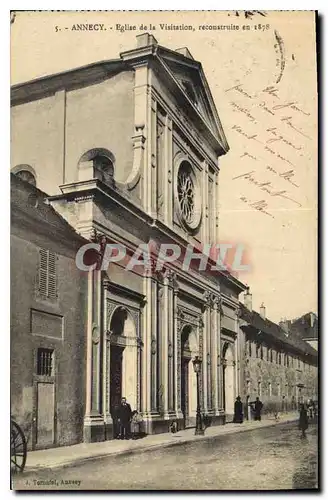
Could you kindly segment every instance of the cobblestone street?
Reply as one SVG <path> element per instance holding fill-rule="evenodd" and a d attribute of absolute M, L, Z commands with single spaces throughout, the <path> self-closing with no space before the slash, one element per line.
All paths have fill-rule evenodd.
<path fill-rule="evenodd" d="M 302 439 L 296 423 L 292 423 L 230 435 L 224 435 L 209 441 L 196 442 L 158 451 L 135 454 L 131 456 L 103 458 L 77 466 L 73 466 L 53 471 L 42 471 L 38 473 L 26 473 L 15 479 L 14 485 L 15 489 L 79 489 L 118 490 L 194 490 L 198 489 L 211 490 L 252 490 L 317 489 L 317 426 L 313 424 L 309 427 L 306 438 Z"/>

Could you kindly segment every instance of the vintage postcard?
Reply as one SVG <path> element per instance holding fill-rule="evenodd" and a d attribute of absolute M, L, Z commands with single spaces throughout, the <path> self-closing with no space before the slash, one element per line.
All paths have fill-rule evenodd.
<path fill-rule="evenodd" d="M 11 13 L 11 310 L 11 483 L 14 490 L 312 490 L 319 489 L 317 432 L 319 409 L 318 378 L 317 218 L 318 143 L 316 13 L 312 11 L 17 11 Z"/>

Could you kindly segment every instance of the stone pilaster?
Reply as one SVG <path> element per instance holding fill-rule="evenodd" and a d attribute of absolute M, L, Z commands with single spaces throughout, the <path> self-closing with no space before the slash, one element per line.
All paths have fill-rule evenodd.
<path fill-rule="evenodd" d="M 155 99 L 149 93 L 148 100 L 150 108 L 150 116 L 148 134 L 149 149 L 148 152 L 148 164 L 150 167 L 150 180 L 148 188 L 150 192 L 149 193 L 151 215 L 156 218 L 158 214 L 157 205 L 157 189 L 158 183 L 157 176 L 158 178 L 157 159 L 157 103 Z"/>
<path fill-rule="evenodd" d="M 183 415 L 181 409 L 181 332 L 183 324 L 182 319 L 181 312 L 178 306 L 178 289 L 175 289 L 174 292 L 174 372 L 176 376 L 174 381 L 175 395 L 175 410 L 177 417 L 182 419 Z"/>
<path fill-rule="evenodd" d="M 172 212 L 173 208 L 172 193 L 173 188 L 172 185 L 172 160 L 173 154 L 172 150 L 173 146 L 172 131 L 172 119 L 168 116 L 166 116 L 165 133 L 165 149 L 164 172 L 163 171 L 164 179 L 164 221 L 168 226 L 172 226 Z"/>
<path fill-rule="evenodd" d="M 218 370 L 217 366 L 218 356 L 218 317 L 219 297 L 215 296 L 213 300 L 212 323 L 213 328 L 211 333 L 212 345 L 211 353 L 212 375 L 212 407 L 216 415 L 219 409 L 218 402 L 218 384 L 219 386 L 218 377 Z"/>
<path fill-rule="evenodd" d="M 101 369 L 103 348 L 102 309 L 102 298 L 101 271 L 97 270 L 89 271 L 88 277 L 87 334 L 87 358 L 86 381 L 86 409 L 84 421 L 84 438 L 87 442 L 104 440 L 104 428 L 103 411 L 101 403 L 101 393 L 103 388 L 101 378 Z"/>
<path fill-rule="evenodd" d="M 222 302 L 220 298 L 217 304 L 217 348 L 218 346 L 217 355 L 217 374 L 218 382 L 217 389 L 218 409 L 221 410 L 223 409 L 223 392 L 224 388 L 223 385 L 223 381 L 222 348 L 221 333 L 222 309 Z"/>
<path fill-rule="evenodd" d="M 145 305 L 143 311 L 141 332 L 143 345 L 141 365 L 142 367 L 141 373 L 142 395 L 141 410 L 145 416 L 146 415 L 151 413 L 151 341 L 152 331 L 151 333 L 152 325 L 152 302 L 151 297 L 153 284 L 151 279 L 144 277 L 144 287 Z"/>

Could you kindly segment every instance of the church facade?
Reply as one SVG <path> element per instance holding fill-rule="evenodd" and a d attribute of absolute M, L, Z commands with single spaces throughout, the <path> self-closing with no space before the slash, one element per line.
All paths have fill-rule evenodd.
<path fill-rule="evenodd" d="M 104 244 L 121 245 L 130 257 L 144 244 L 152 247 L 155 261 L 159 244 L 176 245 L 185 253 L 191 244 L 201 258 L 204 244 L 213 245 L 219 242 L 218 196 L 219 190 L 219 157 L 226 154 L 229 149 L 213 99 L 200 63 L 194 60 L 186 48 L 173 51 L 160 46 L 152 35 L 146 33 L 137 37 L 137 47 L 121 54 L 118 59 L 97 63 L 15 86 L 12 90 L 12 172 L 34 176 L 38 188 L 47 193 L 52 206 L 85 239 L 99 248 Z M 85 387 L 83 432 L 85 441 L 101 441 L 112 437 L 112 409 L 122 396 L 142 415 L 144 430 L 148 433 L 168 432 L 171 421 L 178 421 L 179 429 L 195 425 L 197 393 L 192 361 L 197 356 L 201 359 L 200 398 L 202 413 L 211 417 L 213 423 L 224 423 L 232 414 L 235 397 L 242 392 L 243 378 L 239 296 L 246 288 L 233 274 L 223 270 L 212 271 L 194 266 L 186 268 L 178 261 L 168 262 L 160 269 L 129 269 L 124 261 L 112 259 L 108 266 L 87 266 L 86 328 L 79 333 L 86 341 L 86 354 L 80 370 L 85 374 Z"/>

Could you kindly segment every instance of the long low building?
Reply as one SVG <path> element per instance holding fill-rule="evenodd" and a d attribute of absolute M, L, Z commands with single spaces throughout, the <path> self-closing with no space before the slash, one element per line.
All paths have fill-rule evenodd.
<path fill-rule="evenodd" d="M 318 353 L 310 344 L 288 329 L 288 325 L 283 323 L 277 324 L 269 320 L 266 316 L 266 308 L 262 305 L 259 313 L 252 310 L 251 295 L 247 289 L 244 303 L 241 307 L 240 320 L 240 327 L 243 332 L 243 352 L 242 361 L 243 367 L 244 389 L 241 395 L 245 403 L 252 401 L 258 396 L 264 404 L 263 413 L 274 413 L 298 408 L 299 402 L 305 402 L 309 399 L 318 400 Z"/>

